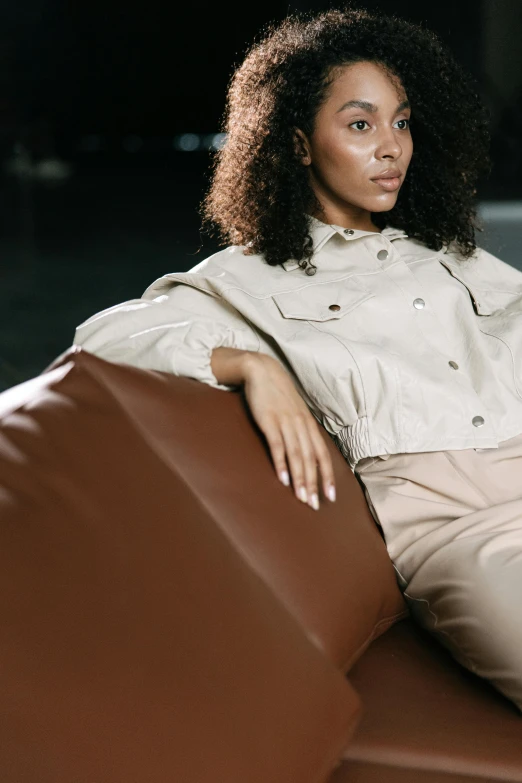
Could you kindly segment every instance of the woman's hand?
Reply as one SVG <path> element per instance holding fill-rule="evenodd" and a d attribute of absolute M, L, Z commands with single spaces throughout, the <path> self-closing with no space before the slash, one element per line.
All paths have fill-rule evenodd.
<path fill-rule="evenodd" d="M 243 388 L 251 413 L 267 440 L 278 477 L 285 485 L 289 486 L 289 468 L 295 493 L 298 498 L 315 509 L 319 509 L 317 466 L 321 471 L 324 495 L 331 500 L 335 501 L 335 487 L 332 461 L 319 431 L 319 425 L 299 393 L 290 375 L 283 366 L 269 355 L 260 353 L 250 353 L 243 365 Z"/>

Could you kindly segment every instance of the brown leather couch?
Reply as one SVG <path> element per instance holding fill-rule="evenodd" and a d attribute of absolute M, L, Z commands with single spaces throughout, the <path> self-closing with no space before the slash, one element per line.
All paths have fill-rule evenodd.
<path fill-rule="evenodd" d="M 338 498 L 334 505 L 323 499 L 318 513 L 300 502 L 275 476 L 267 447 L 240 393 L 215 390 L 195 380 L 108 363 L 75 347 L 59 357 L 45 373 L 0 395 L 0 585 L 1 617 L 0 780 L 4 783 L 211 783 L 472 783 L 480 781 L 522 781 L 522 716 L 507 699 L 452 660 L 448 652 L 410 620 L 379 530 L 373 521 L 361 487 L 326 432 L 322 434 L 334 460 Z"/>

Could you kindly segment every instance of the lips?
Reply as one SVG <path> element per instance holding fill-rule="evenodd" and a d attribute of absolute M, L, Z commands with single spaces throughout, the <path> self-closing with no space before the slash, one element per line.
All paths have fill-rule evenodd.
<path fill-rule="evenodd" d="M 402 175 L 400 171 L 395 169 L 391 169 L 382 172 L 381 174 L 371 180 L 387 191 L 391 191 L 395 190 L 399 187 Z"/>
<path fill-rule="evenodd" d="M 389 169 L 385 170 L 371 179 L 373 180 L 377 179 L 400 178 L 401 174 L 400 170 L 396 169 Z"/>

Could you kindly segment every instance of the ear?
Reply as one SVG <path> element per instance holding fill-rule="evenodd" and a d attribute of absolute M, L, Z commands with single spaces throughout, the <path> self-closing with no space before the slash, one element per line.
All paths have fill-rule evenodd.
<path fill-rule="evenodd" d="M 310 146 L 306 136 L 299 128 L 294 128 L 294 146 L 296 154 L 301 160 L 304 165 L 310 165 L 311 161 L 311 155 Z"/>

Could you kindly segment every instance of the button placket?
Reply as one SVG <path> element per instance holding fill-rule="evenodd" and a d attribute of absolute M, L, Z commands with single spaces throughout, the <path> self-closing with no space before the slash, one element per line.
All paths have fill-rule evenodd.
<path fill-rule="evenodd" d="M 434 343 L 439 352 L 443 352 L 444 347 L 440 344 L 444 331 L 437 328 L 430 333 L 429 325 L 430 323 L 438 325 L 438 320 L 435 313 L 426 308 L 422 319 L 428 319 L 423 331 L 430 341 Z M 472 390 L 475 395 L 476 400 L 480 403 L 481 401 L 466 374 L 467 373 L 460 373 L 454 379 L 464 383 Z M 490 426 L 486 422 L 484 417 L 480 415 L 474 415 L 471 420 L 471 424 L 475 427 L 485 427 L 487 432 Z M 423 310 L 426 306 L 426 301 L 420 297 L 416 297 L 413 301 L 413 306 L 418 310 Z M 401 267 L 392 269 L 386 269 L 387 273 L 393 276 L 401 277 L 405 270 Z M 459 369 L 458 363 L 450 359 L 448 363 L 451 368 L 455 370 Z M 380 250 L 376 257 L 378 258 L 381 252 Z"/>
<path fill-rule="evenodd" d="M 473 426 L 478 427 L 483 426 L 485 422 L 484 418 L 478 414 L 477 416 L 473 417 L 472 422 Z M 425 301 L 421 298 L 416 298 L 413 303 L 416 309 L 423 309 L 425 306 Z M 447 363 L 455 370 L 459 369 L 459 365 L 455 361 L 451 360 Z"/>

